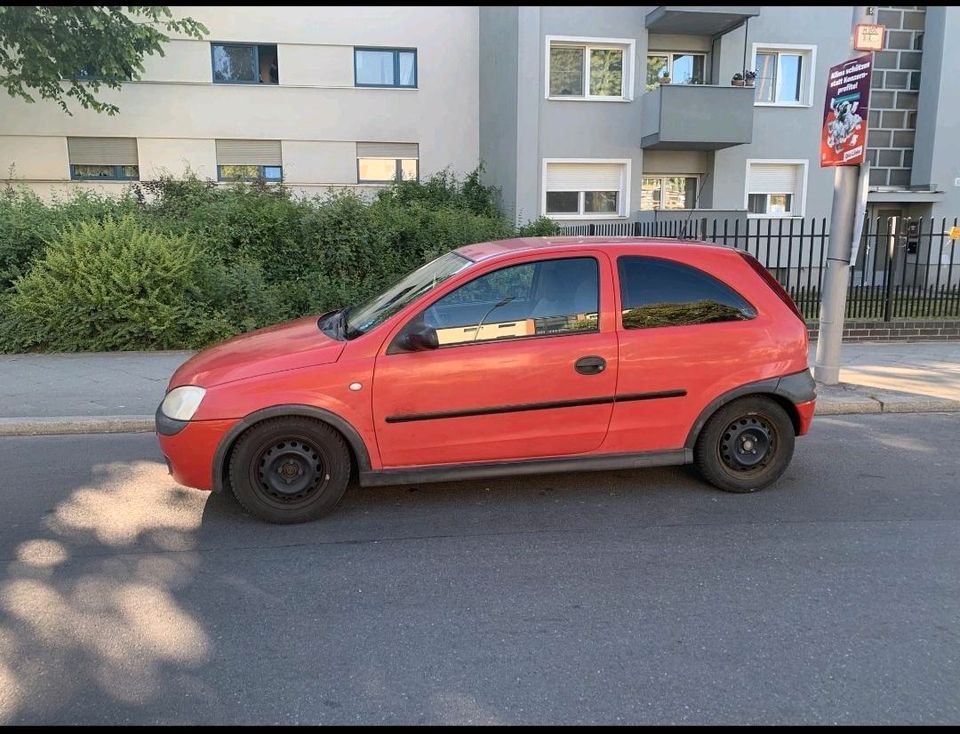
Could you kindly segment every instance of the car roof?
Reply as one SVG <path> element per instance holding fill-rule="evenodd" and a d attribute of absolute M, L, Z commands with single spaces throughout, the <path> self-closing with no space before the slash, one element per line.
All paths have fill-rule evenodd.
<path fill-rule="evenodd" d="M 454 251 L 473 261 L 477 262 L 517 252 L 553 251 L 561 247 L 574 249 L 581 247 L 588 249 L 650 248 L 662 252 L 673 248 L 689 250 L 689 248 L 732 249 L 728 246 L 696 240 L 654 237 L 559 236 L 525 237 L 483 242 L 463 246 Z"/>

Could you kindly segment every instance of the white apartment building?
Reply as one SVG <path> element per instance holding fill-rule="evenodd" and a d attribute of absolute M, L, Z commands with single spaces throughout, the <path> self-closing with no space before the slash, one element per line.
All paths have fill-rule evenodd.
<path fill-rule="evenodd" d="M 146 57 L 143 79 L 123 84 L 121 92 L 102 88 L 101 96 L 121 109 L 114 117 L 83 109 L 71 99 L 71 117 L 49 100 L 30 104 L 0 93 L 0 182 L 22 184 L 44 195 L 78 187 L 117 191 L 132 182 L 192 171 L 199 176 L 220 181 L 258 177 L 283 181 L 293 189 L 311 195 L 335 186 L 371 190 L 398 177 L 415 178 L 449 167 L 459 172 L 473 170 L 479 158 L 478 79 L 478 7 L 241 7 L 181 6 L 172 12 L 201 21 L 210 31 L 204 40 L 173 38 L 165 47 L 165 56 Z"/>

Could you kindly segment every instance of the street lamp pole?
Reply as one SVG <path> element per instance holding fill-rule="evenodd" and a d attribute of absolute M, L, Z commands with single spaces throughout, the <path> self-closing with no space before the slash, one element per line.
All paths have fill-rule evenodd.
<path fill-rule="evenodd" d="M 852 239 L 855 223 L 860 165 L 840 165 L 835 167 L 834 187 L 826 262 L 814 372 L 815 380 L 833 386 L 839 382 L 840 354 L 851 265 Z M 850 52 L 855 53 L 855 30 L 858 23 L 874 22 L 876 6 L 854 6 L 850 40 Z"/>

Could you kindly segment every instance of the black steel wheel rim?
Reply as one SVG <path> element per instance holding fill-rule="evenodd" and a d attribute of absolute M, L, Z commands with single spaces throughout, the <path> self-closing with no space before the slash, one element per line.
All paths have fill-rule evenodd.
<path fill-rule="evenodd" d="M 310 442 L 301 438 L 293 437 L 273 442 L 260 451 L 254 466 L 256 485 L 262 496 L 276 504 L 288 506 L 309 500 L 321 492 L 329 480 L 320 450 Z"/>
<path fill-rule="evenodd" d="M 721 460 L 728 469 L 738 473 L 762 471 L 771 462 L 777 450 L 776 430 L 770 422 L 760 415 L 748 415 L 740 417 L 728 424 L 720 438 L 718 449 Z"/>

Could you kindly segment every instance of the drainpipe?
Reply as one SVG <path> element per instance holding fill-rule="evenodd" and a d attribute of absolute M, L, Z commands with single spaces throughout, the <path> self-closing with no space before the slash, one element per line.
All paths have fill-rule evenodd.
<path fill-rule="evenodd" d="M 835 167 L 834 187 L 826 264 L 814 374 L 816 380 L 828 385 L 836 385 L 839 381 L 840 360 L 847 294 L 851 266 L 852 240 L 855 222 L 860 165 L 843 165 Z M 851 54 L 861 53 L 853 48 L 856 23 L 872 22 L 875 6 L 854 6 L 849 49 Z"/>

